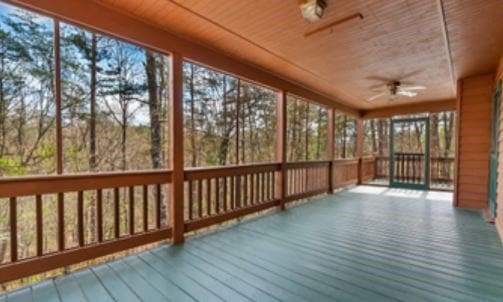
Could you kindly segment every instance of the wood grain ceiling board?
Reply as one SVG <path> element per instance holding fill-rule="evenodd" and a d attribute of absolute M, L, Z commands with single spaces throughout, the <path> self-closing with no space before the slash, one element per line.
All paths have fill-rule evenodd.
<path fill-rule="evenodd" d="M 495 71 L 500 57 L 503 53 L 503 1 L 499 0 L 472 0 L 468 1 L 456 0 L 444 0 L 447 17 L 447 25 L 451 46 L 456 75 L 459 79 L 472 75 Z"/>
<path fill-rule="evenodd" d="M 439 0 L 386 0 L 365 1 L 361 0 L 328 0 L 328 7 L 322 21 L 314 24 L 307 23 L 301 16 L 296 0 L 242 0 L 238 1 L 218 0 L 205 1 L 197 0 L 94 0 L 100 3 L 109 6 L 193 41 L 203 44 L 241 60 L 305 85 L 361 109 L 366 110 L 390 105 L 389 101 L 365 101 L 374 94 L 369 88 L 382 82 L 373 77 L 402 80 L 410 84 L 425 85 L 427 89 L 414 98 L 407 99 L 407 103 L 455 98 L 455 86 L 450 75 L 450 68 L 443 33 L 442 15 L 439 9 Z M 501 14 L 502 0 L 467 1 L 457 0 L 443 0 L 456 77 L 495 67 L 502 51 L 503 21 Z M 352 20 L 335 28 L 304 38 L 305 32 L 357 12 L 363 13 L 364 20 Z"/>

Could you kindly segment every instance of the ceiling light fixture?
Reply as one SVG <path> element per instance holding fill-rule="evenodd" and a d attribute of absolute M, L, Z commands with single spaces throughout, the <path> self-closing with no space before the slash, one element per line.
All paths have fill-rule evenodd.
<path fill-rule="evenodd" d="M 327 5 L 325 0 L 300 0 L 299 2 L 299 6 L 303 16 L 305 20 L 312 23 L 317 21 L 321 19 L 323 15 L 325 9 Z"/>

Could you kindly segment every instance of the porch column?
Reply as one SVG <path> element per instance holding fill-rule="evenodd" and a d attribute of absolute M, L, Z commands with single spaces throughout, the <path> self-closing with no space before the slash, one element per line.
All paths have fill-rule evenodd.
<path fill-rule="evenodd" d="M 170 166 L 172 170 L 172 178 L 170 194 L 169 215 L 170 224 L 172 229 L 172 242 L 176 244 L 184 242 L 184 211 L 183 206 L 184 200 L 184 157 L 183 134 L 183 57 L 177 53 L 172 53 L 170 85 L 169 113 L 170 117 Z"/>
<path fill-rule="evenodd" d="M 335 108 L 327 108 L 327 147 L 327 152 L 326 157 L 329 162 L 328 181 L 328 194 L 332 194 L 334 189 L 333 186 L 333 180 L 334 174 L 333 176 L 334 164 L 334 138 L 335 116 Z"/>
<path fill-rule="evenodd" d="M 276 198 L 279 199 L 279 206 L 280 210 L 285 210 L 286 183 L 287 179 L 286 170 L 285 164 L 287 160 L 286 156 L 287 148 L 287 139 L 286 135 L 287 119 L 287 92 L 283 90 L 278 92 L 277 107 L 277 121 L 276 144 L 276 160 L 280 165 L 280 170 L 276 174 L 276 182 L 275 186 Z"/>
<path fill-rule="evenodd" d="M 364 134 L 363 119 L 359 118 L 356 121 L 356 135 L 357 133 L 356 142 L 356 153 L 355 155 L 358 161 L 358 184 L 362 184 L 363 180 L 362 166 L 363 146 L 364 138 Z"/>

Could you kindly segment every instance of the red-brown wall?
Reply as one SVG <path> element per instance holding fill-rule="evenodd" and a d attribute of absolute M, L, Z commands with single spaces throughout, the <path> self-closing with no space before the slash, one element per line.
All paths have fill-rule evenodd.
<path fill-rule="evenodd" d="M 500 234 L 503 240 L 503 114 L 500 114 L 500 123 L 499 146 L 499 162 L 498 173 L 497 196 L 497 204 L 498 204 L 497 208 L 496 223 Z M 503 80 L 503 57 L 502 55 L 500 62 L 498 70 L 496 76 L 495 85 L 499 80 Z M 503 99 L 500 103 L 500 112 L 503 112 Z"/>
<path fill-rule="evenodd" d="M 460 207 L 482 209 L 487 208 L 488 200 L 489 160 L 491 138 L 491 112 L 492 92 L 494 84 L 494 74 L 483 74 L 485 75 L 472 76 L 459 81 L 457 106 L 458 120 L 458 145 L 457 152 L 458 170 L 454 201 L 455 205 Z"/>

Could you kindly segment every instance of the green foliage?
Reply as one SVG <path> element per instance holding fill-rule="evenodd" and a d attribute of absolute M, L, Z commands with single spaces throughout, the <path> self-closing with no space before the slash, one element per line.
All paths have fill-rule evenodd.
<path fill-rule="evenodd" d="M 1 175 L 10 176 L 21 176 L 26 174 L 26 169 L 23 165 L 20 158 L 11 157 L 7 157 L 5 156 L 1 158 L 0 159 L 0 173 Z"/>

